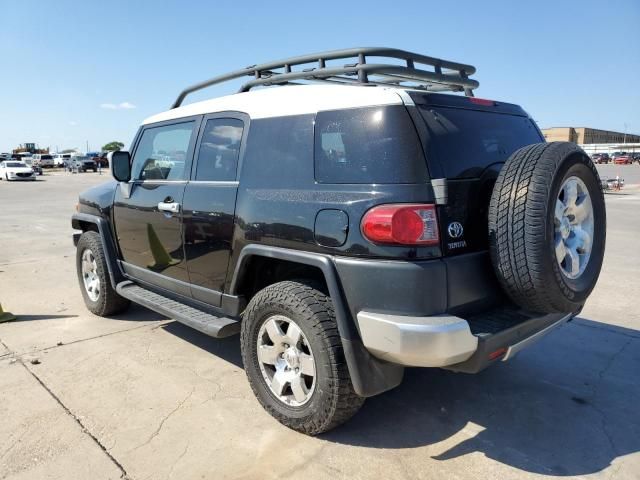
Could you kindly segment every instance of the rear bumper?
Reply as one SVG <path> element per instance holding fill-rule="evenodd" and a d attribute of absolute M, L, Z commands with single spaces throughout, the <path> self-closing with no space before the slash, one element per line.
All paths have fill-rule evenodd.
<path fill-rule="evenodd" d="M 477 350 L 478 338 L 471 333 L 468 322 L 458 317 L 447 315 L 442 315 L 427 317 L 405 316 L 362 311 L 357 314 L 358 323 L 364 345 L 373 355 L 383 360 L 407 366 L 428 367 L 440 367 L 465 361 Z"/>
<path fill-rule="evenodd" d="M 364 345 L 373 356 L 396 365 L 424 367 L 440 367 L 470 373 L 478 372 L 495 361 L 512 358 L 516 353 L 576 314 L 578 312 L 543 315 L 523 311 L 509 304 L 495 278 L 488 252 L 479 252 L 431 260 L 415 261 L 397 261 L 335 257 L 334 261 L 340 279 L 346 302 Z"/>
<path fill-rule="evenodd" d="M 523 349 L 532 345 L 559 326 L 572 319 L 578 313 L 560 313 L 537 316 L 491 335 L 483 336 L 478 336 L 478 348 L 466 361 L 444 367 L 450 370 L 467 373 L 477 373 L 497 361 L 506 361 L 512 358 Z"/>
<path fill-rule="evenodd" d="M 473 335 L 468 321 L 462 318 L 450 315 L 442 315 L 419 317 L 360 311 L 357 316 L 358 323 L 364 346 L 377 358 L 405 366 L 424 367 L 444 367 L 448 369 L 469 373 L 476 373 L 498 360 L 505 361 L 513 357 L 521 350 L 534 343 L 555 328 L 573 317 L 573 314 L 553 314 L 534 317 L 492 335 Z"/>

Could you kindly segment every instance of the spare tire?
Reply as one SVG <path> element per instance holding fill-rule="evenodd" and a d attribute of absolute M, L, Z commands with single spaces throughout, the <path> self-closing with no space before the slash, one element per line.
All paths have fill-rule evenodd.
<path fill-rule="evenodd" d="M 597 170 L 586 153 L 575 144 L 567 142 L 554 142 L 529 145 L 514 152 L 501 170 L 492 193 L 489 212 L 489 239 L 491 259 L 497 276 L 504 290 L 515 303 L 530 311 L 545 313 L 576 312 L 581 308 L 594 287 L 600 272 L 605 248 L 606 220 L 604 198 Z"/>

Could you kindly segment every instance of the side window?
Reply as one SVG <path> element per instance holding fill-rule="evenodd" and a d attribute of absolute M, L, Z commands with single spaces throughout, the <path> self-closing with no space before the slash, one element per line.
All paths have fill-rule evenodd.
<path fill-rule="evenodd" d="M 426 164 L 418 135 L 406 109 L 402 106 L 382 106 L 317 112 L 315 128 L 315 177 L 319 183 L 380 183 L 384 184 L 403 183 L 423 183 L 427 177 Z"/>
<path fill-rule="evenodd" d="M 198 153 L 197 166 L 195 180 L 204 181 L 231 181 L 236 180 L 236 173 L 244 124 L 241 120 L 230 118 L 215 118 L 207 121 Z"/>
<path fill-rule="evenodd" d="M 133 158 L 132 165 L 132 179 L 137 180 L 185 180 L 185 165 L 187 158 L 187 154 L 195 123 L 194 121 L 146 129 L 143 133 Z"/>

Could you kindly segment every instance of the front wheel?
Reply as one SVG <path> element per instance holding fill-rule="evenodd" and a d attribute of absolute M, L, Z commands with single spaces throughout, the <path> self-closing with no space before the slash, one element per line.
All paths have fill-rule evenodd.
<path fill-rule="evenodd" d="M 99 234 L 93 231 L 87 231 L 81 235 L 77 246 L 76 259 L 77 273 L 84 301 L 88 309 L 93 313 L 100 316 L 107 316 L 116 314 L 126 310 L 131 302 L 115 292 L 111 284 L 101 240 Z"/>
<path fill-rule="evenodd" d="M 243 318 L 241 334 L 242 357 L 246 373 L 253 392 L 265 410 L 287 427 L 309 435 L 315 435 L 332 429 L 351 418 L 365 401 L 354 392 L 345 360 L 331 299 L 314 284 L 302 281 L 284 281 L 269 286 L 257 293 L 250 302 Z"/>

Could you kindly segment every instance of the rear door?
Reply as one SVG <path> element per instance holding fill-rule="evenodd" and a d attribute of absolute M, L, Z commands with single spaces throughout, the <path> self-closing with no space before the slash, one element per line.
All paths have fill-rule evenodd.
<path fill-rule="evenodd" d="M 125 272 L 136 279 L 186 295 L 190 296 L 189 280 L 183 246 L 182 201 L 191 165 L 196 137 L 201 117 L 192 118 L 146 126 L 141 133 L 132 156 L 132 179 L 129 185 L 120 185 L 116 191 L 113 214 L 115 227 Z"/>
<path fill-rule="evenodd" d="M 216 306 L 220 304 L 230 257 L 238 183 L 238 168 L 244 146 L 244 141 L 248 128 L 248 116 L 238 113 L 218 113 L 204 118 L 196 149 L 196 156 L 191 179 L 186 188 L 184 196 L 184 227 L 185 249 L 193 297 Z"/>
<path fill-rule="evenodd" d="M 519 106 L 460 96 L 434 94 L 430 95 L 417 95 L 414 99 L 426 127 L 425 151 L 431 177 L 435 179 L 444 178 L 447 184 L 447 204 L 439 209 L 440 228 L 444 255 L 452 255 L 488 249 L 488 208 L 494 183 L 504 163 L 513 152 L 523 146 L 544 141 L 537 127 L 524 111 Z"/>

